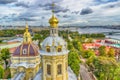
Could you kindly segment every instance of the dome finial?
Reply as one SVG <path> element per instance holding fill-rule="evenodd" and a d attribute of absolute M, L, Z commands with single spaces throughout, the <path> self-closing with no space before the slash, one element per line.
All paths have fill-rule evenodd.
<path fill-rule="evenodd" d="M 53 1 L 52 3 L 52 15 L 54 15 L 54 9 L 55 5 Z"/>
<path fill-rule="evenodd" d="M 28 43 L 32 41 L 31 35 L 30 34 L 28 30 L 29 29 L 28 24 L 26 21 L 26 26 L 24 36 L 23 37 L 23 41 L 24 43 Z"/>
<path fill-rule="evenodd" d="M 29 29 L 27 21 L 26 22 L 26 32 L 28 32 L 28 28 Z"/>

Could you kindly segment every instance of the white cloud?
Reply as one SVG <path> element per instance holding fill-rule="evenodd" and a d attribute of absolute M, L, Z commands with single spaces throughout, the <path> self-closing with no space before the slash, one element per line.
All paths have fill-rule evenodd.
<path fill-rule="evenodd" d="M 72 11 L 78 11 L 82 9 L 82 8 L 89 7 L 89 6 L 94 4 L 94 0 L 64 0 L 59 4 L 65 7 L 67 7 Z"/>

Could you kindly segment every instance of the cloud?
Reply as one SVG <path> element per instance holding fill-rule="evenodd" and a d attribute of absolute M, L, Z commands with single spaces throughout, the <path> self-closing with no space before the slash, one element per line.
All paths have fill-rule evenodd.
<path fill-rule="evenodd" d="M 23 2 L 19 2 L 19 3 L 14 4 L 19 7 L 22 7 L 29 8 L 29 3 L 27 4 Z"/>
<path fill-rule="evenodd" d="M 119 24 L 120 16 L 120 0 L 75 0 L 53 0 L 54 1 L 56 5 L 54 9 L 56 14 L 55 14 L 58 18 L 60 22 L 60 24 L 82 25 L 100 25 L 102 22 L 102 25 L 109 24 Z M 41 22 L 47 26 L 49 25 L 48 22 L 48 21 L 51 16 L 52 5 L 51 7 L 52 0 L 4 0 L 0 0 L 0 11 L 1 9 L 0 15 L 0 19 L 1 25 L 4 24 L 2 25 L 6 24 L 6 25 L 10 23 L 14 25 L 19 25 L 17 24 L 23 25 L 24 21 L 25 20 L 26 20 L 32 24 L 30 25 L 40 25 L 41 23 Z M 6 22 L 10 21 L 9 22 L 9 23 Z M 91 15 L 88 15 L 89 14 Z"/>
<path fill-rule="evenodd" d="M 93 13 L 93 10 L 90 8 L 86 8 L 82 9 L 80 14 L 83 15 L 89 14 Z"/>
<path fill-rule="evenodd" d="M 24 18 L 19 18 L 19 20 L 30 21 L 36 21 L 36 19 L 30 18 L 26 18 L 28 17 Z"/>
<path fill-rule="evenodd" d="M 115 3 L 117 2 L 113 3 L 110 3 L 102 7 L 103 8 L 115 8 L 120 7 L 120 2 Z"/>
<path fill-rule="evenodd" d="M 115 2 L 119 0 L 117 0 L 94 0 L 100 3 L 104 3 Z"/>
<path fill-rule="evenodd" d="M 79 11 L 72 11 L 74 12 L 70 12 L 73 14 L 79 14 Z"/>
<path fill-rule="evenodd" d="M 27 17 L 21 18 L 23 17 L 19 17 L 11 19 L 14 21 L 25 21 L 23 22 L 28 21 L 36 21 L 36 19 L 31 18 Z"/>
<path fill-rule="evenodd" d="M 71 16 L 67 15 L 63 15 L 63 18 L 69 18 Z"/>
<path fill-rule="evenodd" d="M 53 8 L 51 4 L 52 3 L 48 3 L 44 5 L 40 4 L 38 5 L 45 10 L 50 10 L 54 9 L 55 14 L 56 13 L 64 12 L 63 13 L 70 11 L 69 9 L 61 7 L 62 6 L 57 5 L 56 4 L 54 8 Z"/>
<path fill-rule="evenodd" d="M 17 0 L 0 0 L 0 4 L 6 4 L 10 3 L 17 2 Z"/>
<path fill-rule="evenodd" d="M 58 14 L 55 16 L 60 17 L 62 16 Z"/>

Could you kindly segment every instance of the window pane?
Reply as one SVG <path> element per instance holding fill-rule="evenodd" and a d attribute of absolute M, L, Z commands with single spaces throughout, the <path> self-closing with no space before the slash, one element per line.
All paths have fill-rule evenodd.
<path fill-rule="evenodd" d="M 27 54 L 27 49 L 23 49 L 23 54 Z"/>
<path fill-rule="evenodd" d="M 47 47 L 47 52 L 50 52 L 50 47 Z"/>
<path fill-rule="evenodd" d="M 57 72 L 58 74 L 62 74 L 62 65 L 60 63 L 57 67 Z"/>
<path fill-rule="evenodd" d="M 58 52 L 61 52 L 61 48 L 58 48 Z"/>
<path fill-rule="evenodd" d="M 51 75 L 51 65 L 47 64 L 47 74 L 50 75 Z"/>

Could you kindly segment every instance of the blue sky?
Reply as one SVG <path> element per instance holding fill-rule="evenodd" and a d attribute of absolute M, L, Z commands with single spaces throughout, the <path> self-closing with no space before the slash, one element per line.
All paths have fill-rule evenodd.
<path fill-rule="evenodd" d="M 91 25 L 120 25 L 120 0 L 53 0 L 54 1 L 56 5 L 55 10 L 55 14 L 58 18 L 59 20 L 59 24 L 60 26 L 64 25 L 67 26 L 74 25 L 78 26 Z M 30 24 L 28 25 L 37 25 L 37 26 L 42 24 L 42 25 L 46 26 L 50 25 L 48 23 L 48 21 L 51 16 L 51 6 L 52 0 L 4 0 L 0 0 L 0 25 L 25 25 L 25 21 L 26 21 Z"/>

